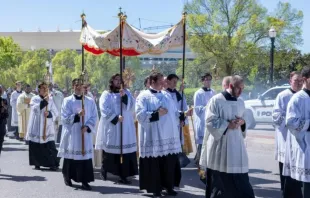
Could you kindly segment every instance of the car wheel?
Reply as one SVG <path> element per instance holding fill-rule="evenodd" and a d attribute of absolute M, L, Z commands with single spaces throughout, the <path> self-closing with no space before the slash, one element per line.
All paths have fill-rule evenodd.
<path fill-rule="evenodd" d="M 248 120 L 250 121 L 248 128 L 249 129 L 254 129 L 256 125 L 256 122 L 252 112 L 250 109 L 247 109 L 245 113 L 246 113 L 246 116 L 248 116 Z"/>

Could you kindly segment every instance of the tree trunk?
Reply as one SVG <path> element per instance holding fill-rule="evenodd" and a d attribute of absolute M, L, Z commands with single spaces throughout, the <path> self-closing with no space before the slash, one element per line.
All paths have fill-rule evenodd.
<path fill-rule="evenodd" d="M 233 75 L 232 74 L 233 64 L 231 64 L 227 62 L 225 64 L 225 72 L 227 76 Z"/>

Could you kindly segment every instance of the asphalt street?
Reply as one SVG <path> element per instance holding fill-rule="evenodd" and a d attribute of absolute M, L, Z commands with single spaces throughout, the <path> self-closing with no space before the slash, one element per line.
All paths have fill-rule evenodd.
<path fill-rule="evenodd" d="M 0 166 L 1 170 L 0 177 L 0 189 L 1 197 L 10 198 L 39 198 L 43 197 L 50 198 L 81 198 L 92 197 L 90 198 L 103 197 L 109 198 L 116 197 L 120 198 L 139 197 L 149 197 L 151 195 L 139 190 L 138 177 L 131 178 L 132 185 L 122 185 L 117 183 L 118 178 L 112 175 L 108 175 L 108 181 L 102 181 L 99 176 L 99 169 L 95 169 L 95 182 L 91 183 L 92 191 L 82 191 L 79 184 L 74 184 L 73 188 L 65 186 L 63 180 L 61 169 L 57 172 L 52 172 L 48 170 L 35 170 L 29 166 L 28 157 L 28 146 L 22 142 L 12 139 L 6 138 L 4 144 L 4 150 L 0 158 Z M 274 131 L 271 125 L 258 125 L 254 130 L 249 130 L 246 140 L 246 144 L 249 156 L 250 180 L 257 197 L 272 198 L 280 197 L 280 187 L 278 169 L 278 165 L 274 158 Z M 179 198 L 193 198 L 204 197 L 204 186 L 200 181 L 195 167 L 193 163 L 182 170 L 182 180 L 180 188 L 177 189 Z M 188 156 L 193 159 L 195 152 Z"/>

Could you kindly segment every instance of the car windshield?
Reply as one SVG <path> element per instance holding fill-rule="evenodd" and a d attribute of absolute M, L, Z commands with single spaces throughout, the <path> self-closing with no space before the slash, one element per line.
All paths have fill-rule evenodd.
<path fill-rule="evenodd" d="M 265 100 L 275 100 L 278 94 L 284 90 L 288 88 L 286 87 L 282 87 L 284 88 L 280 88 L 272 89 L 266 92 L 262 95 L 262 98 Z"/>

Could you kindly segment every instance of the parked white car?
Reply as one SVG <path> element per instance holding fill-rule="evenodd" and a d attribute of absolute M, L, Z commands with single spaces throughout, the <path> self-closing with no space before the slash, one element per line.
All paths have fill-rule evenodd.
<path fill-rule="evenodd" d="M 256 124 L 258 123 L 262 123 L 273 124 L 272 115 L 273 108 L 275 100 L 278 94 L 284 90 L 290 88 L 290 86 L 288 85 L 285 85 L 281 86 L 277 86 L 269 89 L 261 95 L 257 99 L 247 100 L 245 101 L 245 105 L 247 114 L 250 118 L 250 122 L 249 127 L 251 129 L 255 128 Z"/>

